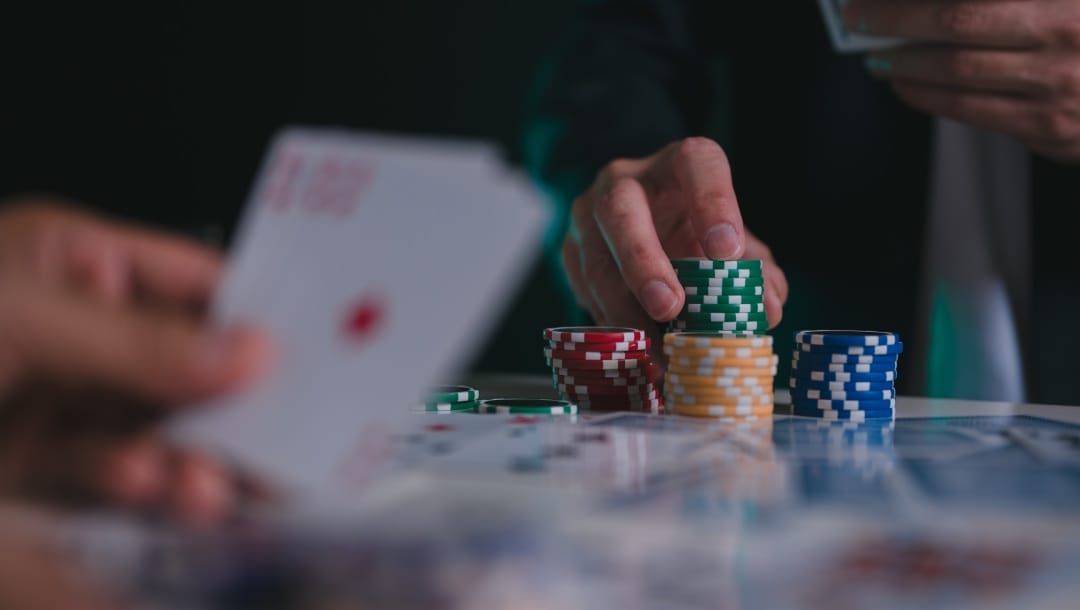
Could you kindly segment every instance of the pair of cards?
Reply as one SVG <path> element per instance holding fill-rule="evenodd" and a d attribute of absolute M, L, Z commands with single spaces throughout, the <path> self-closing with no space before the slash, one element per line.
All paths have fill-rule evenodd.
<path fill-rule="evenodd" d="M 267 331 L 277 348 L 272 369 L 246 390 L 189 410 L 169 432 L 186 445 L 205 448 L 296 496 L 361 487 L 389 454 L 392 435 L 431 386 L 451 382 L 476 355 L 539 253 L 551 212 L 532 183 L 502 163 L 496 148 L 480 143 L 408 138 L 340 130 L 291 128 L 283 130 L 273 141 L 255 183 L 213 312 L 215 324 L 252 324 Z"/>

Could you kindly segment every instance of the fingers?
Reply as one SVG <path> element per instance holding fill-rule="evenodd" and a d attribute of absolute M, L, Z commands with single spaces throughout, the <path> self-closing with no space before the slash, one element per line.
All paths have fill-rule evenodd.
<path fill-rule="evenodd" d="M 763 275 L 765 283 L 764 302 L 770 329 L 774 328 L 782 321 L 783 307 L 788 298 L 789 288 L 785 275 L 775 261 L 771 252 L 767 246 L 755 236 L 748 232 L 746 254 L 748 258 L 759 259 L 763 261 Z"/>
<path fill-rule="evenodd" d="M 717 143 L 705 138 L 688 138 L 669 147 L 668 156 L 671 170 L 680 187 L 680 195 L 687 199 L 689 215 L 703 250 L 709 258 L 720 260 L 736 259 L 742 257 L 745 245 L 745 239 L 742 219 L 732 182 L 729 164 L 725 153 Z"/>
<path fill-rule="evenodd" d="M 682 296 L 677 279 L 657 234 L 646 193 L 638 181 L 629 177 L 622 177 L 609 182 L 597 196 L 594 217 L 598 228 L 629 290 L 652 320 L 667 321 L 674 317 L 682 305 Z"/>
<path fill-rule="evenodd" d="M 138 228 L 124 227 L 115 232 L 121 240 L 133 284 L 146 296 L 165 303 L 202 308 L 209 302 L 218 284 L 222 268 L 222 259 L 218 252 L 194 242 L 160 233 Z"/>
<path fill-rule="evenodd" d="M 986 47 L 1021 49 L 1037 47 L 1041 42 L 1040 23 L 1043 9 L 1033 2 L 1008 2 L 981 0 L 912 0 L 899 2 L 895 0 L 850 0 L 843 14 L 845 28 L 853 32 L 868 35 Z"/>
<path fill-rule="evenodd" d="M 1080 129 L 1073 133 L 1066 133 L 1067 125 L 1057 123 L 1054 115 L 1031 100 L 1017 97 L 966 91 L 906 81 L 893 81 L 893 89 L 899 97 L 914 108 L 933 115 L 952 119 L 979 128 L 1010 134 L 1022 140 L 1053 137 L 1057 139 L 1075 139 Z"/>
<path fill-rule="evenodd" d="M 937 46 L 916 46 L 897 50 L 870 54 L 867 64 L 872 73 L 880 77 L 974 92 L 1005 93 L 1039 96 L 1051 94 L 1051 87 L 1033 67 L 1039 65 L 1030 53 Z"/>
<path fill-rule="evenodd" d="M 27 376 L 98 385 L 121 390 L 149 400 L 175 404 L 201 399 L 237 388 L 248 381 L 267 365 L 269 346 L 262 335 L 246 328 L 214 332 L 185 317 L 160 313 L 107 307 L 75 298 L 67 293 L 27 290 L 5 312 L 11 325 L 7 330 L 7 348 L 18 363 L 16 370 Z"/>

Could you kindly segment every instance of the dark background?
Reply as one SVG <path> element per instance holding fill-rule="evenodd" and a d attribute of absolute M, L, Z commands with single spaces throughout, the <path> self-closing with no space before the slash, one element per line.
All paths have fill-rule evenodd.
<path fill-rule="evenodd" d="M 274 129 L 289 123 L 345 126 L 359 129 L 478 138 L 501 142 L 511 163 L 520 164 L 522 126 L 531 83 L 540 62 L 567 27 L 577 4 L 570 0 L 479 0 L 459 2 L 377 0 L 365 2 L 251 6 L 146 3 L 120 8 L 95 3 L 61 8 L 40 4 L 5 10 L 0 23 L 0 198 L 31 192 L 55 193 L 108 213 L 158 225 L 226 246 L 257 166 Z M 543 372 L 539 338 L 541 327 L 574 322 L 550 267 L 540 260 L 525 283 L 523 292 L 502 320 L 493 320 L 492 341 L 472 367 L 477 370 Z"/>

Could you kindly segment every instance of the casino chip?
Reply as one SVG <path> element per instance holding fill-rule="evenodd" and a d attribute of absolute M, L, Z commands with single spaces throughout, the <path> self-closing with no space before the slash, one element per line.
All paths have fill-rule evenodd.
<path fill-rule="evenodd" d="M 844 330 L 810 330 L 794 332 L 795 347 L 792 354 L 791 373 L 789 382 L 793 415 L 834 420 L 864 421 L 876 419 L 892 419 L 895 415 L 895 382 L 899 358 L 904 346 L 895 333 L 876 331 Z"/>
<path fill-rule="evenodd" d="M 581 409 L 593 411 L 638 411 L 661 413 L 662 404 L 658 389 L 654 384 L 653 365 L 648 350 L 652 346 L 644 330 L 619 327 L 586 326 L 546 328 L 542 333 L 545 343 L 543 350 L 546 363 L 552 368 L 554 388 L 560 399 Z"/>
<path fill-rule="evenodd" d="M 571 401 L 527 398 L 494 398 L 480 401 L 477 411 L 484 414 L 550 415 L 571 415 L 578 413 L 578 406 Z"/>
<path fill-rule="evenodd" d="M 422 412 L 451 413 L 476 413 L 479 402 L 479 391 L 469 386 L 457 385 L 455 386 L 438 386 L 429 391 L 420 407 L 415 411 Z"/>
<path fill-rule="evenodd" d="M 779 358 L 772 352 L 772 337 L 767 335 L 750 337 L 715 330 L 703 332 L 668 332 L 664 338 L 664 352 L 669 358 L 664 380 L 664 402 L 667 412 L 688 417 L 708 418 L 720 425 L 737 425 L 761 421 L 771 422 L 774 404 L 774 391 L 776 368 Z"/>
<path fill-rule="evenodd" d="M 719 261 L 703 258 L 699 259 L 673 258 L 671 262 L 685 295 L 685 305 L 676 318 L 668 323 L 666 332 L 687 331 L 720 332 L 744 336 L 765 335 L 769 328 L 764 305 L 764 279 L 761 260 Z"/>

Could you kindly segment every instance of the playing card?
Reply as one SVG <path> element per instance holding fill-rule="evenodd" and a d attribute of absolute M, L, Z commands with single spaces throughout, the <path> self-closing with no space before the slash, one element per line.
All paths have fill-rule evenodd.
<path fill-rule="evenodd" d="M 900 39 L 876 37 L 850 32 L 843 26 L 842 11 L 843 0 L 819 0 L 819 5 L 834 48 L 839 53 L 857 53 L 890 48 L 902 45 L 906 42 Z"/>
<path fill-rule="evenodd" d="M 494 164 L 495 153 L 473 142 L 457 147 L 444 139 L 425 146 L 423 140 L 334 130 L 290 128 L 276 136 L 247 205 L 239 236 L 213 310 L 217 324 L 249 323 L 267 330 L 277 347 L 273 368 L 250 388 L 193 409 L 171 429 L 176 438 L 213 451 L 296 495 L 362 487 L 380 463 L 393 457 L 393 433 L 428 388 L 444 382 L 471 361 L 536 255 L 550 214 L 531 182 Z"/>

